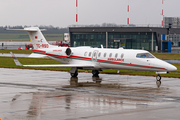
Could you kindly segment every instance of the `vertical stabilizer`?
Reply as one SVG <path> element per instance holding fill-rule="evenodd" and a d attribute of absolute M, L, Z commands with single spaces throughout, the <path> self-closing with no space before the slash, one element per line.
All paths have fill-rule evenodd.
<path fill-rule="evenodd" d="M 27 30 L 31 41 L 34 47 L 34 49 L 36 49 L 49 48 L 50 46 L 46 39 L 45 38 L 41 31 L 38 27 L 33 27 L 29 28 L 25 28 L 25 30 Z M 32 29 L 36 29 L 38 31 L 29 31 Z"/>
<path fill-rule="evenodd" d="M 38 27 L 28 27 L 30 28 L 18 29 L 6 29 L 6 30 L 21 31 L 27 31 L 29 35 L 31 41 L 35 50 L 36 49 L 50 48 L 51 46 L 47 41 L 43 35 L 41 31 Z"/>

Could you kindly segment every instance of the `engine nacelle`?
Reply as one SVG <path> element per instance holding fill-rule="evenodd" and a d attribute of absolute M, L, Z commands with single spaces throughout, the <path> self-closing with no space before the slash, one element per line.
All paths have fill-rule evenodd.
<path fill-rule="evenodd" d="M 65 51 L 66 55 L 69 57 L 72 53 L 71 49 L 69 48 L 68 47 Z"/>
<path fill-rule="evenodd" d="M 47 52 L 47 53 L 57 55 L 63 56 L 66 57 L 64 56 L 70 57 L 73 53 L 72 49 L 68 47 L 59 47 L 57 48 L 52 49 L 48 51 Z"/>

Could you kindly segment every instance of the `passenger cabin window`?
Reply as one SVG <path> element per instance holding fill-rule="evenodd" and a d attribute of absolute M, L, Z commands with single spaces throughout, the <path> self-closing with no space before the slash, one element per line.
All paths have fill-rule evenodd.
<path fill-rule="evenodd" d="M 91 56 L 91 52 L 89 52 L 89 58 Z"/>
<path fill-rule="evenodd" d="M 116 53 L 115 56 L 116 59 L 118 57 L 118 53 Z"/>
<path fill-rule="evenodd" d="M 106 53 L 104 53 L 104 57 L 106 57 Z"/>
<path fill-rule="evenodd" d="M 124 56 L 124 55 L 122 52 L 121 56 L 121 60 Z"/>
<path fill-rule="evenodd" d="M 84 56 L 87 56 L 87 52 L 86 53 L 85 51 Z"/>
<path fill-rule="evenodd" d="M 110 53 L 109 56 L 110 59 L 112 57 L 112 53 Z"/>
<path fill-rule="evenodd" d="M 138 58 L 154 58 L 154 56 L 149 53 L 139 53 L 135 56 Z"/>
<path fill-rule="evenodd" d="M 99 53 L 98 56 L 99 58 L 101 55 L 101 53 Z"/>

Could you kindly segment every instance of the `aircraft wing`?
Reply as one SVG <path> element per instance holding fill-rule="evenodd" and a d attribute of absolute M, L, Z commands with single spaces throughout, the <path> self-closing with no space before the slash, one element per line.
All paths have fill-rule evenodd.
<path fill-rule="evenodd" d="M 86 65 L 82 64 L 84 65 L 78 64 L 56 64 L 42 65 L 22 65 L 12 52 L 10 52 L 13 58 L 16 65 L 18 66 L 31 67 L 81 67 L 92 68 L 95 66 L 93 65 L 87 65 L 89 64 Z"/>

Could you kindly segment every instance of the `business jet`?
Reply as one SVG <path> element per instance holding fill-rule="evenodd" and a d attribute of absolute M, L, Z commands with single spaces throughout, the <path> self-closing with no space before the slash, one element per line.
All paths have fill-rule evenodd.
<path fill-rule="evenodd" d="M 177 69 L 176 67 L 168 63 L 157 58 L 147 51 L 143 50 L 123 49 L 124 48 L 115 49 L 111 49 L 103 48 L 103 45 L 101 48 L 81 47 L 63 47 L 51 45 L 48 43 L 38 27 L 28 27 L 30 28 L 18 29 L 5 29 L 8 30 L 23 31 L 27 31 L 34 47 L 33 52 L 29 57 L 44 58 L 50 58 L 64 64 L 39 65 L 22 65 L 17 59 L 12 52 L 13 57 L 16 65 L 20 66 L 29 67 L 71 67 L 70 71 L 69 72 L 72 78 L 73 77 L 77 77 L 78 75 L 78 69 L 88 70 L 92 70 L 93 77 L 95 77 L 99 75 L 99 71 L 101 71 L 104 69 L 109 69 L 128 70 L 147 71 L 156 72 L 157 76 L 156 79 L 159 85 L 160 83 L 161 85 L 161 78 L 160 74 L 165 74 L 174 71 L 178 70 Z"/>

